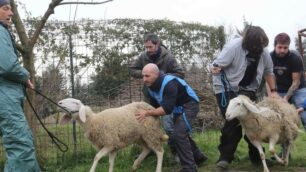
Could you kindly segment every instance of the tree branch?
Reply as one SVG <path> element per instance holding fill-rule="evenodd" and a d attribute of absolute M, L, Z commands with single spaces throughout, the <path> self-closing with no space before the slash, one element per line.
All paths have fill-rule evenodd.
<path fill-rule="evenodd" d="M 62 3 L 63 0 L 52 0 L 52 1 L 49 5 L 49 7 L 40 21 L 36 27 L 36 29 L 30 41 L 30 45 L 29 45 L 31 49 L 32 49 L 38 38 L 48 19 L 50 15 L 54 13 L 54 9 L 58 6 L 60 5 L 73 4 L 88 4 L 92 5 L 103 4 L 111 1 L 113 0 L 109 0 L 101 2 L 64 2 Z"/>
<path fill-rule="evenodd" d="M 11 0 L 10 3 L 12 10 L 14 14 L 12 18 L 14 24 L 18 35 L 21 43 L 22 44 L 17 46 L 18 49 L 21 53 L 25 53 L 26 49 L 27 50 L 26 46 L 27 47 L 29 42 L 27 41 L 29 40 L 22 21 L 18 12 L 18 10 L 16 4 L 14 0 Z"/>
<path fill-rule="evenodd" d="M 65 2 L 58 4 L 61 5 L 74 4 L 89 5 L 97 5 L 107 3 L 111 1 L 114 1 L 112 0 L 105 0 L 107 1 L 99 2 Z"/>
<path fill-rule="evenodd" d="M 303 29 L 299 31 L 298 30 L 298 35 L 300 35 L 306 37 L 306 34 L 302 33 L 305 32 L 306 32 L 306 28 L 304 29 Z"/>
<path fill-rule="evenodd" d="M 36 29 L 32 37 L 31 38 L 30 43 L 31 49 L 32 49 L 37 41 L 38 38 L 48 19 L 50 15 L 54 14 L 54 11 L 55 7 L 59 5 L 63 0 L 52 0 L 52 1 L 49 5 L 48 9 L 47 10 L 39 22 L 36 27 Z"/>

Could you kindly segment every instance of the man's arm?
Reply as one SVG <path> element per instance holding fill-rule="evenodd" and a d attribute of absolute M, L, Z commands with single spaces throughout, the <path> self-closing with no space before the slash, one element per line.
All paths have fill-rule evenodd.
<path fill-rule="evenodd" d="M 141 54 L 129 67 L 129 70 L 132 77 L 140 79 L 142 78 L 142 70 L 144 66 L 142 63 L 142 58 L 143 58 Z"/>
<path fill-rule="evenodd" d="M 9 46 L 8 44 L 12 44 L 11 39 L 8 34 L 4 33 L 8 31 L 4 30 L 0 25 L 0 73 L 0 77 L 2 77 L 8 80 L 23 84 L 27 84 L 26 83 L 29 78 L 29 73 L 25 68 L 21 66 L 14 51 L 13 46 Z"/>
<path fill-rule="evenodd" d="M 299 87 L 300 83 L 301 73 L 297 72 L 293 72 L 292 75 L 292 83 L 285 96 L 284 95 L 284 99 L 286 99 L 288 101 L 294 93 Z"/>
<path fill-rule="evenodd" d="M 137 120 L 141 122 L 146 118 L 144 117 L 151 116 L 161 116 L 166 114 L 163 108 L 161 106 L 155 109 L 149 110 L 145 110 L 141 109 L 137 111 L 135 115 Z"/>
<path fill-rule="evenodd" d="M 268 96 L 273 97 L 279 97 L 278 93 L 277 93 L 275 81 L 274 74 L 272 73 L 268 73 L 270 74 L 267 74 L 264 76 L 266 81 L 267 90 L 268 92 Z"/>
<path fill-rule="evenodd" d="M 171 81 L 166 85 L 164 89 L 163 100 L 163 104 L 157 108 L 152 110 L 139 110 L 135 115 L 137 120 L 142 121 L 143 121 L 146 116 L 160 116 L 164 115 L 169 114 L 172 112 L 174 107 L 175 107 L 175 103 L 177 98 L 177 87 L 178 81 L 174 80 L 172 81 Z"/>

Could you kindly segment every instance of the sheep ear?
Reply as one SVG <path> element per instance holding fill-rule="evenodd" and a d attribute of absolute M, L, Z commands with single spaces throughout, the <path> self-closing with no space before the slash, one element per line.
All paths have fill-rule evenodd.
<path fill-rule="evenodd" d="M 248 110 L 253 113 L 260 113 L 259 107 L 258 109 L 254 104 L 253 104 L 246 100 L 243 100 L 243 103 Z"/>
<path fill-rule="evenodd" d="M 68 123 L 72 118 L 70 115 L 65 114 L 60 120 L 60 125 L 63 125 Z"/>
<path fill-rule="evenodd" d="M 81 104 L 79 111 L 79 116 L 80 120 L 84 123 L 86 120 L 86 106 L 82 105 Z"/>

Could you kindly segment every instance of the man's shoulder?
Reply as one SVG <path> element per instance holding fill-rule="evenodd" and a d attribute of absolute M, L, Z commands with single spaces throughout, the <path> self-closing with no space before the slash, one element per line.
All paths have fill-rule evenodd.
<path fill-rule="evenodd" d="M 139 58 L 143 58 L 147 56 L 146 52 L 144 51 L 140 53 L 138 57 Z"/>
<path fill-rule="evenodd" d="M 161 57 L 166 58 L 174 58 L 174 55 L 167 49 L 161 46 Z"/>
<path fill-rule="evenodd" d="M 244 53 L 244 49 L 242 47 L 242 38 L 240 37 L 236 37 L 238 38 L 234 38 L 228 41 L 224 46 L 222 50 L 223 54 L 226 52 L 227 55 L 229 53 L 234 54 L 242 54 Z"/>
<path fill-rule="evenodd" d="M 290 54 L 293 58 L 297 58 L 302 59 L 302 57 L 300 53 L 296 50 L 290 50 Z"/>
<path fill-rule="evenodd" d="M 11 40 L 9 32 L 7 29 L 0 25 L 0 37 L 1 41 L 0 39 L 1 44 L 4 44 L 4 42 L 7 42 L 5 43 L 7 46 L 7 44 L 11 44 Z"/>
<path fill-rule="evenodd" d="M 7 29 L 3 26 L 1 24 L 0 27 L 0 35 L 7 35 L 8 33 Z"/>
<path fill-rule="evenodd" d="M 144 51 L 143 53 L 142 51 L 136 59 L 139 61 L 143 62 L 149 59 L 149 58 L 146 52 Z"/>
<path fill-rule="evenodd" d="M 226 46 L 236 48 L 242 48 L 242 37 L 236 37 L 232 39 L 227 43 L 226 42 Z"/>
<path fill-rule="evenodd" d="M 266 46 L 263 50 L 262 54 L 265 58 L 270 59 L 271 59 L 273 52 L 271 55 L 271 51 L 270 53 L 268 49 Z"/>

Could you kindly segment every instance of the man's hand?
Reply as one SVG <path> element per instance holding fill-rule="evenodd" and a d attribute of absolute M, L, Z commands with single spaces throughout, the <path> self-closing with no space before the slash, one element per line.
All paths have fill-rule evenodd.
<path fill-rule="evenodd" d="M 297 111 L 299 114 L 303 112 L 304 112 L 304 108 L 300 107 L 302 108 L 298 108 Z"/>
<path fill-rule="evenodd" d="M 146 119 L 145 118 L 147 115 L 148 114 L 146 110 L 140 109 L 140 111 L 139 109 L 137 113 L 136 111 L 135 117 L 136 115 L 136 119 L 140 122 L 142 122 Z"/>
<path fill-rule="evenodd" d="M 220 67 L 211 67 L 210 69 L 211 73 L 215 75 L 221 73 L 219 72 L 223 69 Z"/>
<path fill-rule="evenodd" d="M 26 86 L 28 88 L 34 89 L 34 86 L 30 79 L 28 81 L 27 79 Z"/>
<path fill-rule="evenodd" d="M 289 98 L 285 95 L 283 98 L 284 101 L 288 102 Z"/>
<path fill-rule="evenodd" d="M 267 95 L 270 97 L 277 98 L 281 98 L 278 93 L 279 92 L 274 91 L 273 92 L 269 92 L 271 93 Z"/>

